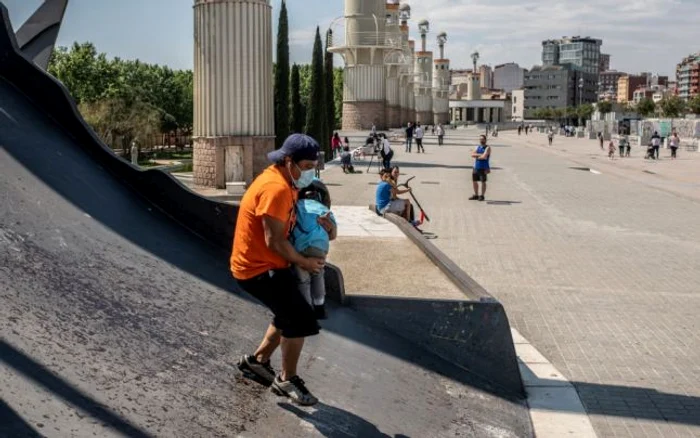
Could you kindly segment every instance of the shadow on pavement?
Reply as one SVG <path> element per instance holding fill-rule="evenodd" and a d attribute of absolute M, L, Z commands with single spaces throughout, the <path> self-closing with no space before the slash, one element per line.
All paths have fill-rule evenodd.
<path fill-rule="evenodd" d="M 682 424 L 693 426 L 700 426 L 700 397 L 691 396 L 661 392 L 653 388 L 618 386 L 620 385 L 607 385 L 572 381 L 588 414 L 636 418 Z"/>
<path fill-rule="evenodd" d="M 143 438 L 152 436 L 126 420 L 112 412 L 98 402 L 83 393 L 30 357 L 3 340 L 0 340 L 0 361 L 18 373 L 56 395 L 65 401 L 98 420 L 110 426 L 115 430 L 128 437 Z M 15 427 L 22 427 L 22 421 L 9 406 L 6 410 L 0 404 L 0 424 L 5 425 L 15 421 Z M 7 413 L 14 415 L 7 419 L 3 415 Z M 26 436 L 21 434 L 7 436 Z"/>
<path fill-rule="evenodd" d="M 375 425 L 360 417 L 354 414 L 344 410 L 322 403 L 316 405 L 313 412 L 309 412 L 289 403 L 277 403 L 281 408 L 292 413 L 301 419 L 313 425 L 324 437 L 331 438 L 344 438 L 350 436 L 356 436 L 366 438 L 410 438 L 405 435 L 399 434 L 392 437 L 381 432 Z"/>
<path fill-rule="evenodd" d="M 492 201 L 487 201 L 486 203 L 489 205 L 503 205 L 507 206 L 519 204 L 523 203 L 520 201 L 504 201 L 494 200 Z"/>
<path fill-rule="evenodd" d="M 0 398 L 0 436 L 5 437 L 41 438 L 44 437 L 33 428 L 19 415 L 8 405 Z"/>

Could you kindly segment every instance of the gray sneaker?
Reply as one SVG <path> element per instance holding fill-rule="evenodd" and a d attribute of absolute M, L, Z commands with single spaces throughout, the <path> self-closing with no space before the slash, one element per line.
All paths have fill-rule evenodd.
<path fill-rule="evenodd" d="M 244 375 L 244 376 L 252 379 L 266 386 L 270 386 L 275 379 L 275 371 L 271 366 L 270 361 L 261 364 L 254 355 L 243 355 L 238 363 L 238 368 Z"/>
<path fill-rule="evenodd" d="M 305 385 L 305 383 L 300 377 L 296 376 L 293 377 L 287 381 L 281 381 L 278 375 L 274 380 L 271 387 L 272 392 L 279 396 L 285 396 L 290 398 L 295 403 L 304 406 L 311 406 L 318 403 L 318 399 L 309 392 Z"/>

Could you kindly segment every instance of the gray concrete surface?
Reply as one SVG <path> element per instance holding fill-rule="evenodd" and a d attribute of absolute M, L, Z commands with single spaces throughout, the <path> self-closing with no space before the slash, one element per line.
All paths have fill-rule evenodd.
<path fill-rule="evenodd" d="M 446 147 L 437 147 L 435 137 L 426 136 L 426 154 L 406 154 L 398 147 L 394 161 L 406 175 L 416 175 L 415 193 L 434 221 L 423 228 L 440 236 L 432 242 L 455 260 L 462 268 L 504 304 L 512 324 L 575 385 L 599 437 L 700 436 L 700 241 L 700 203 L 657 187 L 660 176 L 636 171 L 633 177 L 601 168 L 601 175 L 576 169 L 580 156 L 567 156 L 565 148 L 587 146 L 579 140 L 556 139 L 561 154 L 553 154 L 531 143 L 542 140 L 508 133 L 491 140 L 495 170 L 491 173 L 486 203 L 466 201 L 471 194 L 470 152 L 480 133 L 473 129 L 447 132 Z M 364 206 L 373 201 L 375 174 L 345 175 L 337 169 L 329 169 L 324 177 L 335 185 L 330 189 L 336 203 Z M 676 187 L 687 181 L 669 180 L 661 183 Z M 665 172 L 673 172 L 673 163 L 663 164 Z M 590 141 L 591 154 L 596 154 L 597 143 Z M 681 179 L 691 173 L 683 169 Z"/>

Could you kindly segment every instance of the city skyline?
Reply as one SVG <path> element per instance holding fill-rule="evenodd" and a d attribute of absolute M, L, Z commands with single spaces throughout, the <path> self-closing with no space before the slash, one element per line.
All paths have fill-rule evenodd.
<path fill-rule="evenodd" d="M 527 69 L 541 63 L 541 42 L 547 39 L 578 35 L 603 39 L 602 51 L 612 56 L 611 69 L 632 73 L 647 71 L 675 77 L 675 66 L 685 57 L 700 50 L 700 46 L 692 46 L 689 42 L 700 41 L 700 28 L 694 20 L 700 13 L 700 3 L 692 0 L 649 0 L 644 2 L 621 0 L 612 10 L 606 0 L 590 0 L 584 4 L 571 0 L 564 0 L 553 6 L 544 6 L 534 2 L 509 0 L 424 0 L 409 2 L 413 11 L 411 38 L 418 39 L 415 23 L 425 17 L 432 23 L 428 40 L 430 49 L 436 50 L 435 37 L 443 30 L 449 34 L 446 52 L 454 68 L 467 68 L 471 66 L 470 54 L 476 49 L 481 53 L 481 64 L 492 65 L 514 62 Z M 193 61 L 193 29 L 192 0 L 128 0 L 94 3 L 87 0 L 71 0 L 67 9 L 65 23 L 59 36 L 59 45 L 90 41 L 110 56 L 191 69 Z M 343 13 L 343 0 L 287 0 L 290 22 L 290 49 L 292 62 L 309 63 L 316 24 L 325 30 L 332 21 Z M 38 6 L 42 0 L 4 0 L 16 29 Z M 272 0 L 275 32 L 281 0 Z M 672 26 L 674 32 L 667 32 L 668 26 Z"/>

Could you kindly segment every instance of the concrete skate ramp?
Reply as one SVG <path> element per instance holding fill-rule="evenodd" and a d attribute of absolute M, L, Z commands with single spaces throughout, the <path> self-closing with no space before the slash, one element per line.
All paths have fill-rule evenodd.
<path fill-rule="evenodd" d="M 268 312 L 238 289 L 229 274 L 227 261 L 236 208 L 202 199 L 160 172 L 142 172 L 114 155 L 88 130 L 62 87 L 19 54 L 4 7 L 0 7 L 3 28 L 0 32 L 0 390 L 0 436 L 157 436 L 172 437 L 221 436 L 266 437 L 283 436 L 368 437 L 532 436 L 532 429 L 525 404 L 513 393 L 374 323 L 352 308 L 333 308 L 321 335 L 308 339 L 299 371 L 322 401 L 316 408 L 295 408 L 256 384 L 240 378 L 232 362 L 255 347 L 269 320 Z"/>

